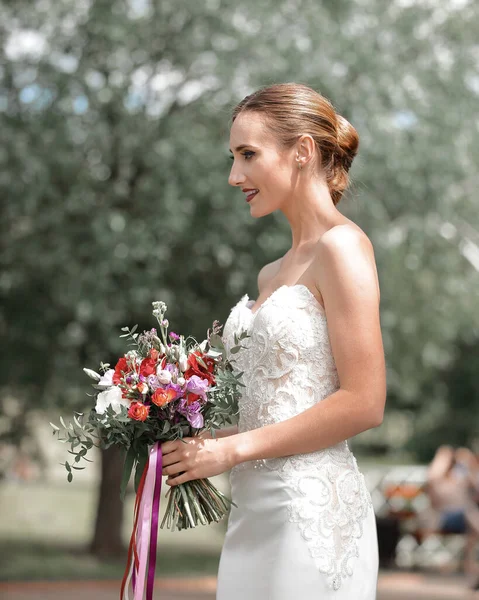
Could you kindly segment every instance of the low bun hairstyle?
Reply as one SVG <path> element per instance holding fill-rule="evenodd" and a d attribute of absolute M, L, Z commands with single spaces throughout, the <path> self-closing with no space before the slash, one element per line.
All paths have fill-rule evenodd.
<path fill-rule="evenodd" d="M 232 122 L 242 113 L 250 111 L 265 115 L 265 125 L 278 140 L 282 149 L 292 148 L 301 134 L 309 134 L 314 139 L 320 160 L 320 168 L 324 172 L 334 205 L 337 205 L 349 184 L 348 172 L 359 147 L 359 137 L 356 130 L 347 120 L 336 112 L 331 102 L 313 89 L 303 84 L 291 83 L 283 83 L 263 87 L 243 99 L 233 110 Z"/>

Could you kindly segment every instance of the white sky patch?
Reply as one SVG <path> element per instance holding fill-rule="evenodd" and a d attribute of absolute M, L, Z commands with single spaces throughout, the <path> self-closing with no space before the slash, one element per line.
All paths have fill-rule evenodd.
<path fill-rule="evenodd" d="M 196 100 L 202 96 L 204 92 L 214 89 L 220 86 L 220 82 L 218 78 L 212 75 L 204 77 L 200 80 L 194 80 L 186 82 L 181 88 L 178 93 L 178 99 L 180 104 L 185 105 Z"/>
<path fill-rule="evenodd" d="M 411 129 L 417 124 L 418 120 L 417 116 L 411 111 L 405 110 L 400 111 L 396 111 L 392 119 L 394 125 L 399 129 Z"/>
<path fill-rule="evenodd" d="M 73 101 L 73 110 L 75 114 L 82 114 L 86 113 L 89 107 L 89 102 L 87 97 L 85 96 L 77 96 Z"/>
<path fill-rule="evenodd" d="M 449 222 L 445 222 L 440 225 L 439 232 L 442 237 L 448 240 L 453 240 L 457 233 L 457 231 L 456 227 L 451 223 Z"/>
<path fill-rule="evenodd" d="M 466 239 L 461 242 L 460 247 L 461 253 L 479 273 L 479 246 L 468 239 Z"/>
<path fill-rule="evenodd" d="M 103 88 L 106 84 L 106 80 L 104 75 L 97 71 L 91 70 L 86 73 L 85 78 L 86 83 L 90 88 L 98 90 Z"/>
<path fill-rule="evenodd" d="M 128 17 L 133 20 L 136 19 L 144 18 L 151 15 L 153 11 L 152 6 L 151 0 L 127 0 L 128 10 Z"/>
<path fill-rule="evenodd" d="M 409 8 L 415 6 L 425 7 L 430 8 L 437 8 L 439 3 L 435 0 L 395 0 L 395 4 L 403 8 Z M 466 7 L 471 4 L 471 0 L 448 0 L 441 8 L 442 12 L 452 11 L 456 10 L 460 10 Z"/>
<path fill-rule="evenodd" d="M 464 76 L 466 77 L 464 78 L 466 87 L 471 91 L 477 95 L 479 95 L 479 77 L 478 73 L 470 72 Z"/>
<path fill-rule="evenodd" d="M 28 57 L 35 58 L 40 58 L 48 52 L 49 46 L 45 37 L 41 32 L 33 30 L 27 30 L 25 29 L 12 32 L 5 43 L 5 53 L 10 60 L 17 60 Z"/>
<path fill-rule="evenodd" d="M 174 70 L 170 68 L 169 70 L 155 74 L 151 79 L 149 85 L 154 92 L 160 93 L 168 89 L 173 86 L 176 86 L 180 84 L 184 81 L 184 74 L 178 70 Z"/>
<path fill-rule="evenodd" d="M 64 54 L 57 52 L 52 52 L 49 56 L 49 62 L 60 71 L 71 74 L 77 70 L 79 62 L 78 58 L 72 55 Z"/>

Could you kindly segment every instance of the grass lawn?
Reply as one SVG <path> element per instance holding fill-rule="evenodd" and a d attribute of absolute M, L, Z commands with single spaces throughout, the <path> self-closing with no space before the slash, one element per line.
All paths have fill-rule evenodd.
<path fill-rule="evenodd" d="M 7 581 L 86 579 L 117 579 L 122 577 L 126 561 L 126 552 L 123 560 L 107 562 L 98 560 L 85 552 L 92 538 L 97 489 L 80 481 L 71 483 L 15 482 L 6 481 L 0 487 L 0 580 Z M 166 529 L 158 529 L 157 576 L 198 575 L 209 575 L 216 574 L 226 524 L 224 521 L 218 524 L 179 532 L 172 532 Z M 122 530 L 123 543 L 127 549 L 131 532 L 134 495 L 130 494 L 125 501 L 125 515 Z M 166 507 L 166 502 L 162 501 L 161 514 Z"/>
<path fill-rule="evenodd" d="M 36 542 L 31 543 L 12 540 L 2 540 L 0 544 L 0 581 L 68 580 L 122 579 L 126 561 L 126 552 L 125 560 L 111 561 L 101 561 L 85 553 L 84 549 Z M 219 562 L 219 552 L 191 552 L 181 548 L 169 549 L 159 548 L 157 556 L 156 576 L 172 577 L 186 575 L 216 575 Z"/>

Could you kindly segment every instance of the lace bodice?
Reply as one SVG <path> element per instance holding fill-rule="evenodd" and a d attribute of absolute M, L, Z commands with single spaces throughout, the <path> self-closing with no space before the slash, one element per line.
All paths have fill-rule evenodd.
<path fill-rule="evenodd" d="M 315 405 L 339 388 L 339 380 L 329 340 L 326 313 L 309 289 L 301 283 L 293 286 L 284 285 L 275 290 L 255 312 L 250 312 L 253 302 L 245 294 L 232 309 L 224 326 L 223 339 L 227 353 L 234 345 L 234 334 L 246 330 L 250 336 L 242 341 L 243 349 L 231 357 L 237 370 L 244 372 L 241 379 L 244 386 L 239 403 L 239 431 L 243 432 L 288 419 Z M 357 555 L 357 540 L 362 534 L 362 523 L 371 504 L 371 498 L 353 455 L 345 441 L 332 447 L 307 454 L 244 462 L 232 469 L 231 475 L 249 468 L 274 470 L 295 492 L 289 506 L 289 520 L 297 523 L 319 570 L 326 575 L 332 589 L 339 589 L 342 579 L 353 572 L 348 560 Z"/>

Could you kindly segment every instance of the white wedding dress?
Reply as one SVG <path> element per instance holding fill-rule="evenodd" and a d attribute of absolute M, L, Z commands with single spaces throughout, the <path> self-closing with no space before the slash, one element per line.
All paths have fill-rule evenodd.
<path fill-rule="evenodd" d="M 371 498 L 353 455 L 345 441 L 331 447 L 310 453 L 278 458 L 244 462 L 233 468 L 230 475 L 231 495 L 238 508 L 232 506 L 218 571 L 217 600 L 375 600 L 378 571 L 378 550 L 375 518 Z M 310 290 L 302 284 L 280 286 L 253 314 L 250 308 L 254 302 L 245 294 L 233 308 L 224 326 L 223 337 L 227 352 L 235 345 L 234 334 L 246 329 L 250 337 L 243 341 L 244 349 L 232 356 L 238 369 L 243 371 L 238 428 L 241 432 L 288 419 L 319 402 L 339 388 L 339 381 L 328 335 L 326 313 Z"/>

